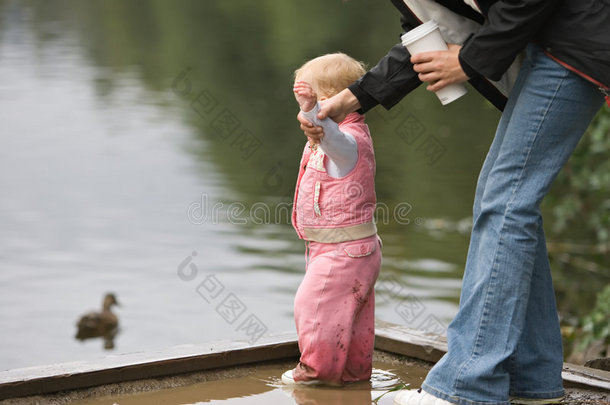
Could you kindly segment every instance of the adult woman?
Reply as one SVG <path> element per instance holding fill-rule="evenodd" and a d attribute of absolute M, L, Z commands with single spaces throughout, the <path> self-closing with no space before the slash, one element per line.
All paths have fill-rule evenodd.
<path fill-rule="evenodd" d="M 393 4 L 401 11 L 403 27 L 407 31 L 421 21 L 414 9 L 443 9 L 483 24 L 460 46 L 451 46 L 449 51 L 424 53 L 413 56 L 397 45 L 370 71 L 346 90 L 323 104 L 319 118 L 330 116 L 335 119 L 355 110 L 365 112 L 379 103 L 388 109 L 422 81 L 429 82 L 428 89 L 434 91 L 449 84 L 469 80 L 503 112 L 495 137 L 480 174 L 473 209 L 473 226 L 458 313 L 448 329 L 449 351 L 429 373 L 420 392 L 402 392 L 394 399 L 399 404 L 439 403 L 507 405 L 509 401 L 520 403 L 547 403 L 563 396 L 561 338 L 539 205 L 556 175 L 566 161 L 593 117 L 608 96 L 610 81 L 610 0 L 495 0 L 436 0 L 406 1 L 393 0 Z M 489 86 L 489 80 L 500 80 L 515 60 L 522 65 L 506 101 Z M 312 138 L 320 137 L 320 131 L 300 119 L 303 131 Z M 527 55 L 521 64 L 517 56 L 525 50 Z"/>

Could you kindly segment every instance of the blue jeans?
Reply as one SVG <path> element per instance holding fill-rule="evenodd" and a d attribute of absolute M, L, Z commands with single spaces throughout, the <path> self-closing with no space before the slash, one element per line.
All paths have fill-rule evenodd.
<path fill-rule="evenodd" d="M 603 103 L 603 96 L 595 86 L 547 57 L 538 46 L 529 45 L 526 59 L 499 124 L 495 137 L 479 177 L 473 211 L 473 226 L 463 282 L 459 310 L 448 329 L 448 352 L 429 373 L 423 385 L 424 391 L 457 404 L 508 404 L 509 396 L 533 398 L 551 398 L 563 395 L 561 372 L 563 362 L 562 343 L 540 209 L 540 203 L 557 174 L 567 160 L 592 119 Z"/>

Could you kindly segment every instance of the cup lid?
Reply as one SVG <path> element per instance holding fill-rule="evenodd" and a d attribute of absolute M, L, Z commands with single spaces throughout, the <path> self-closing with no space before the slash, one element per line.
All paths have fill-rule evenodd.
<path fill-rule="evenodd" d="M 407 32 L 401 36 L 402 42 L 405 46 L 414 42 L 429 34 L 431 32 L 438 28 L 438 24 L 433 20 L 430 20 L 426 22 Z"/>

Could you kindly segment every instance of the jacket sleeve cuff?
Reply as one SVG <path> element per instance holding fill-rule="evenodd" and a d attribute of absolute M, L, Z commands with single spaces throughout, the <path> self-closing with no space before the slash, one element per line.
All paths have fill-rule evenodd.
<path fill-rule="evenodd" d="M 467 46 L 473 35 L 472 33 L 466 40 L 463 45 L 458 55 L 459 62 L 463 71 L 470 78 L 468 79 L 473 79 L 477 78 L 482 75 L 466 61 L 466 58 L 464 54 L 468 51 L 464 51 L 467 47 Z"/>
<path fill-rule="evenodd" d="M 463 71 L 467 75 L 469 79 L 473 79 L 482 76 L 464 60 L 460 54 L 459 56 L 459 62 Z"/>
<path fill-rule="evenodd" d="M 351 85 L 348 88 L 354 95 L 358 100 L 361 107 L 357 112 L 360 114 L 363 114 L 370 110 L 379 104 L 378 101 L 365 91 L 360 85 L 360 81 L 356 81 Z"/>

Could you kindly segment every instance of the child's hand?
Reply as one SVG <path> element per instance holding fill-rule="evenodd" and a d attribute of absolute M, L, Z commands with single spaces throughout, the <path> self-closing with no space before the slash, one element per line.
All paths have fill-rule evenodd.
<path fill-rule="evenodd" d="M 314 108 L 317 102 L 317 96 L 315 92 L 311 86 L 307 82 L 301 81 L 297 81 L 294 85 L 293 90 L 296 99 L 302 111 L 307 112 Z"/>

